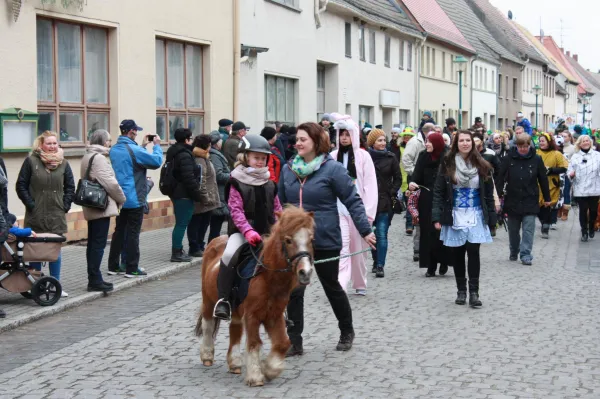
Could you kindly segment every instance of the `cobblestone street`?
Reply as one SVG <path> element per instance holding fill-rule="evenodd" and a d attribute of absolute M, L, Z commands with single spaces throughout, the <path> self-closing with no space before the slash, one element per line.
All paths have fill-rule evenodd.
<path fill-rule="evenodd" d="M 357 339 L 351 352 L 337 352 L 338 325 L 316 277 L 306 296 L 305 356 L 288 360 L 283 376 L 258 389 L 245 387 L 242 376 L 228 374 L 225 360 L 228 338 L 227 328 L 222 328 L 217 339 L 215 366 L 203 368 L 199 355 L 200 342 L 192 333 L 200 303 L 200 270 L 198 265 L 176 274 L 130 288 L 0 334 L 0 385 L 2 398 L 155 398 L 174 397 L 207 398 L 297 398 L 545 398 L 600 397 L 599 307 L 600 249 L 595 241 L 580 244 L 575 213 L 568 222 L 561 222 L 548 240 L 542 240 L 537 231 L 532 268 L 508 260 L 508 237 L 502 228 L 493 244 L 482 246 L 481 310 L 454 305 L 456 290 L 451 268 L 447 276 L 426 279 L 412 259 L 412 239 L 404 235 L 402 219 L 396 218 L 390 231 L 390 251 L 385 279 L 370 279 L 367 297 L 350 296 Z M 266 335 L 263 354 L 270 348 Z"/>

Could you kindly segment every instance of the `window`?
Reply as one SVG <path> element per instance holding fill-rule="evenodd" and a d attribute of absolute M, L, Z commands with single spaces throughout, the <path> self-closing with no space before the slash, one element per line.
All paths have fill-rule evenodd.
<path fill-rule="evenodd" d="M 317 68 L 317 120 L 320 121 L 322 116 L 325 112 L 325 67 L 322 65 L 318 65 Z"/>
<path fill-rule="evenodd" d="M 86 142 L 90 134 L 97 129 L 108 129 L 110 108 L 108 94 L 108 30 L 79 24 L 74 24 L 45 19 L 37 19 L 36 26 L 37 77 L 38 83 L 37 91 L 39 120 L 38 127 L 40 133 L 46 130 L 59 132 L 59 140 L 63 143 L 81 144 Z"/>
<path fill-rule="evenodd" d="M 366 123 L 370 123 L 372 125 L 370 117 L 371 117 L 371 111 L 372 107 L 366 106 L 359 106 L 359 121 L 360 127 L 364 127 L 365 122 Z"/>
<path fill-rule="evenodd" d="M 412 71 L 412 66 L 413 54 L 412 50 L 413 48 L 413 44 L 409 42 L 408 44 L 407 53 L 408 58 L 407 61 L 407 69 L 408 71 Z"/>
<path fill-rule="evenodd" d="M 359 54 L 360 60 L 364 61 L 366 60 L 365 49 L 365 32 L 364 25 L 359 26 L 359 41 L 358 39 L 359 45 Z"/>
<path fill-rule="evenodd" d="M 295 86 L 296 80 L 270 75 L 265 75 L 265 115 L 266 123 L 273 123 L 279 121 L 284 124 L 290 125 L 294 125 L 295 117 L 295 94 L 296 88 Z"/>
<path fill-rule="evenodd" d="M 483 89 L 486 90 L 488 89 L 488 71 L 486 67 L 484 70 L 484 74 L 483 76 L 484 80 Z"/>
<path fill-rule="evenodd" d="M 450 54 L 450 63 L 451 73 L 450 80 L 452 81 L 456 81 L 455 63 L 454 63 L 452 54 L 451 56 Z"/>
<path fill-rule="evenodd" d="M 474 87 L 477 88 L 478 88 L 479 84 L 479 67 L 476 66 L 475 68 L 475 72 Z"/>
<path fill-rule="evenodd" d="M 385 39 L 384 56 L 384 64 L 386 67 L 390 67 L 390 53 L 391 39 L 389 35 L 385 35 Z"/>
<path fill-rule="evenodd" d="M 431 48 L 429 47 L 427 47 L 426 54 L 426 72 L 428 76 L 431 76 Z"/>
<path fill-rule="evenodd" d="M 425 54 L 425 46 L 422 46 L 421 49 L 420 66 L 421 72 L 420 70 L 421 75 L 425 75 L 425 67 L 426 63 Z"/>
<path fill-rule="evenodd" d="M 433 77 L 437 76 L 436 67 L 436 58 L 435 49 L 432 48 L 431 53 L 432 64 L 432 68 L 431 73 Z M 437 120 L 436 118 L 435 120 Z"/>
<path fill-rule="evenodd" d="M 508 101 L 509 97 L 509 78 L 507 75 L 505 78 L 505 84 L 506 96 L 505 96 Z"/>
<path fill-rule="evenodd" d="M 517 78 L 513 78 L 513 99 L 516 99 L 517 97 Z"/>
<path fill-rule="evenodd" d="M 444 52 L 442 52 L 442 79 L 446 79 L 446 53 Z"/>
<path fill-rule="evenodd" d="M 370 63 L 376 64 L 376 33 L 374 30 L 370 30 L 370 42 L 369 46 L 370 56 Z"/>
<path fill-rule="evenodd" d="M 156 83 L 156 134 L 165 141 L 170 139 L 177 128 L 187 127 L 195 134 L 203 134 L 203 120 L 204 116 L 203 99 L 203 71 L 202 64 L 203 58 L 201 46 L 180 42 L 157 39 L 155 43 Z"/>
<path fill-rule="evenodd" d="M 502 76 L 503 75 L 499 74 L 498 83 L 498 96 L 501 97 L 502 97 Z"/>
<path fill-rule="evenodd" d="M 399 51 L 399 69 L 404 69 L 404 40 L 400 40 Z"/>
<path fill-rule="evenodd" d="M 345 23 L 345 55 L 346 57 L 351 58 L 352 54 L 351 47 L 351 30 L 352 28 L 351 23 Z"/>

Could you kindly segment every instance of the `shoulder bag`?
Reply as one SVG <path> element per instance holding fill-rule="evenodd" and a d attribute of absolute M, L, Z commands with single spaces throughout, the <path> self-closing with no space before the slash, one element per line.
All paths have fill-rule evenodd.
<path fill-rule="evenodd" d="M 95 208 L 96 209 L 105 210 L 108 205 L 108 194 L 102 185 L 96 182 L 90 180 L 90 172 L 94 157 L 99 154 L 93 154 L 90 159 L 84 176 L 79 180 L 75 195 L 74 203 L 83 207 Z"/>

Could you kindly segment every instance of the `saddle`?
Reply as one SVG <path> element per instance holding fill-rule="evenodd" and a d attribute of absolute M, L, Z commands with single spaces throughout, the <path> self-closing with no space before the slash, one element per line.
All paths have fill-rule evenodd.
<path fill-rule="evenodd" d="M 261 249 L 253 249 L 248 243 L 244 243 L 235 253 L 230 262 L 235 268 L 236 272 L 231 293 L 231 304 L 233 309 L 236 309 L 244 301 L 248 294 L 250 280 L 258 274 L 257 265 L 258 267 L 258 260 L 261 255 Z"/>

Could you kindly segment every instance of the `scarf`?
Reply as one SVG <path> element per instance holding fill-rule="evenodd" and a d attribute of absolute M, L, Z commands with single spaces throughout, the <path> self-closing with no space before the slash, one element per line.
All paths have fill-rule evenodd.
<path fill-rule="evenodd" d="M 488 147 L 490 148 L 498 155 L 500 154 L 503 146 L 503 143 L 497 144 L 494 142 Z"/>
<path fill-rule="evenodd" d="M 387 157 L 387 154 L 390 152 L 387 150 L 376 150 L 372 148 L 369 148 L 369 152 L 373 160 L 377 159 L 381 159 Z"/>
<path fill-rule="evenodd" d="M 470 180 L 477 176 L 478 172 L 477 168 L 471 165 L 466 163 L 462 156 L 459 154 L 455 154 L 456 175 L 457 185 L 460 187 L 468 187 Z"/>
<path fill-rule="evenodd" d="M 337 154 L 337 161 L 343 164 L 343 160 L 344 154 L 348 153 L 348 158 L 347 169 L 349 174 L 353 179 L 357 179 L 357 174 L 356 169 L 354 153 L 353 149 L 351 145 L 344 146 L 340 145 L 339 150 Z"/>
<path fill-rule="evenodd" d="M 209 158 L 209 151 L 201 148 L 199 147 L 194 147 L 192 153 L 193 151 L 193 155 L 196 157 L 207 159 Z"/>
<path fill-rule="evenodd" d="M 304 158 L 299 155 L 296 155 L 293 160 L 291 165 L 291 169 L 301 178 L 305 178 L 313 173 L 318 170 L 323 162 L 325 155 L 321 154 L 308 163 L 305 162 Z"/>
<path fill-rule="evenodd" d="M 63 150 L 60 148 L 57 149 L 57 152 L 53 153 L 49 153 L 45 152 L 40 148 L 36 149 L 36 153 L 44 164 L 47 171 L 49 174 L 53 170 L 57 169 L 62 163 L 64 159 Z"/>
<path fill-rule="evenodd" d="M 231 173 L 231 177 L 245 184 L 253 186 L 261 186 L 265 184 L 269 181 L 270 175 L 268 168 L 269 167 L 257 168 L 246 167 L 242 165 L 238 165 Z"/>

